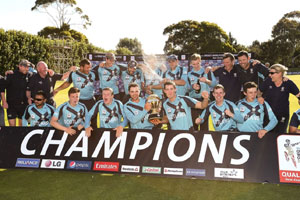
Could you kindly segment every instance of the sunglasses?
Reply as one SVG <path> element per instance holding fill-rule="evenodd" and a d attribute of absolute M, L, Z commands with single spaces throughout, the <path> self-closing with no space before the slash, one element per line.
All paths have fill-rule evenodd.
<path fill-rule="evenodd" d="M 41 101 L 45 99 L 41 99 L 35 98 L 34 101 Z"/>
<path fill-rule="evenodd" d="M 274 75 L 275 74 L 279 72 L 269 72 L 270 75 Z"/>

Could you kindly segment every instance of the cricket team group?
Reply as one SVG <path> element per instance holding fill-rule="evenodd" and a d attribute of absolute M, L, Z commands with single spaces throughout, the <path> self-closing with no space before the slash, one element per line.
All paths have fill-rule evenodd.
<path fill-rule="evenodd" d="M 0 111 L 0 125 L 4 126 L 4 116 L 3 107 L 7 112 L 7 118 L 10 126 L 53 127 L 70 135 L 74 135 L 85 129 L 86 136 L 90 136 L 96 128 L 110 128 L 115 131 L 116 137 L 121 137 L 124 128 L 137 129 L 152 129 L 185 130 L 191 131 L 204 130 L 251 132 L 257 132 L 259 138 L 263 138 L 266 133 L 300 133 L 298 126 L 300 122 L 300 109 L 293 114 L 290 123 L 289 97 L 291 93 L 300 99 L 300 93 L 296 84 L 286 76 L 287 68 L 281 64 L 277 64 L 267 67 L 258 60 L 252 60 L 247 51 L 240 51 L 237 55 L 237 63 L 232 53 L 224 53 L 222 66 L 203 68 L 201 64 L 201 58 L 200 54 L 194 54 L 189 57 L 189 68 L 181 67 L 177 56 L 173 54 L 166 57 L 167 66 L 158 62 L 155 56 L 150 55 L 141 63 L 131 59 L 126 65 L 117 64 L 114 53 L 107 53 L 103 62 L 93 67 L 88 59 L 80 60 L 79 68 L 72 66 L 65 74 L 57 74 L 42 61 L 38 62 L 35 66 L 27 60 L 21 60 L 15 71 L 7 71 L 5 77 L 0 78 L 0 89 L 3 108 Z M 74 84 L 68 91 L 68 100 L 60 105 L 56 105 L 53 97 L 62 90 L 69 88 L 70 84 Z M 60 86 L 55 89 L 55 83 L 59 80 L 65 80 Z M 209 127 L 209 116 L 211 116 L 213 127 Z"/>

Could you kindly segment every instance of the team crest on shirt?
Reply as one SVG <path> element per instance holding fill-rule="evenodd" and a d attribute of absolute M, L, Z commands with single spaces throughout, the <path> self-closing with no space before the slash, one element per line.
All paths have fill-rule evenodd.
<path fill-rule="evenodd" d="M 171 113 L 171 109 L 169 107 L 167 110 L 168 113 Z"/>
<path fill-rule="evenodd" d="M 237 77 L 237 73 L 232 74 L 235 76 L 233 77 Z"/>
<path fill-rule="evenodd" d="M 104 110 L 102 110 L 102 114 L 105 115 L 106 115 L 106 111 Z"/>
<path fill-rule="evenodd" d="M 35 119 L 35 115 L 31 115 L 31 118 L 34 119 Z"/>
<path fill-rule="evenodd" d="M 284 92 L 285 90 L 285 88 L 283 87 L 281 87 L 281 92 Z"/>
<path fill-rule="evenodd" d="M 269 89 L 272 89 L 272 86 L 269 86 Z"/>
<path fill-rule="evenodd" d="M 243 106 L 240 107 L 240 112 L 244 112 L 245 111 L 245 107 Z"/>
<path fill-rule="evenodd" d="M 103 73 L 105 75 L 108 73 L 104 70 Z"/>
<path fill-rule="evenodd" d="M 71 118 L 71 113 L 67 113 L 67 118 Z"/>
<path fill-rule="evenodd" d="M 77 82 L 81 82 L 81 78 L 79 77 L 77 77 Z"/>
<path fill-rule="evenodd" d="M 250 68 L 250 73 L 253 74 L 253 70 L 254 69 Z"/>
<path fill-rule="evenodd" d="M 224 75 L 228 74 L 224 71 L 223 74 Z"/>
<path fill-rule="evenodd" d="M 126 75 L 125 80 L 129 80 L 129 76 L 127 76 Z"/>
<path fill-rule="evenodd" d="M 214 111 L 212 116 L 214 117 L 212 118 L 216 118 L 216 113 Z"/>
<path fill-rule="evenodd" d="M 42 84 L 42 81 L 37 82 L 40 84 Z"/>
<path fill-rule="evenodd" d="M 136 115 L 138 115 L 139 112 L 137 111 L 139 110 L 135 110 L 134 113 Z"/>
<path fill-rule="evenodd" d="M 195 80 L 194 77 L 191 77 L 191 81 L 194 81 Z"/>

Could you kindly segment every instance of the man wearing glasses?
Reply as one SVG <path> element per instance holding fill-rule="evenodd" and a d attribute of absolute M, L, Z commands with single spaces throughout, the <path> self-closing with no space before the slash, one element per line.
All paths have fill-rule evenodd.
<path fill-rule="evenodd" d="M 22 126 L 27 126 L 30 124 L 31 127 L 50 127 L 50 122 L 51 118 L 54 113 L 55 109 L 54 107 L 46 103 L 47 99 L 47 96 L 45 92 L 40 90 L 41 91 L 36 92 L 34 99 L 34 104 L 29 105 L 26 109 L 22 118 Z"/>

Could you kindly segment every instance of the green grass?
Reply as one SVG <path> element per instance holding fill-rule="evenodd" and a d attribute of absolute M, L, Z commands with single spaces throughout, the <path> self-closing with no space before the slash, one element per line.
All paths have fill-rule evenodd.
<path fill-rule="evenodd" d="M 0 200 L 28 199 L 32 200 L 49 199 L 61 200 L 68 199 L 76 200 L 87 199 L 140 199 L 144 200 L 151 199 L 172 199 L 176 200 L 187 199 L 202 199 L 207 200 L 212 199 L 216 200 L 221 199 L 245 200 L 250 199 L 275 200 L 280 199 L 298 200 L 300 195 L 300 190 L 299 186 L 293 185 L 279 184 L 244 183 L 238 182 L 212 181 L 196 179 L 165 178 L 159 177 L 124 175 L 111 175 L 88 172 L 75 172 L 61 171 L 10 169 L 8 170 L 0 171 Z M 55 98 L 58 105 L 67 101 L 67 89 L 62 91 Z M 294 96 L 290 96 L 290 110 L 291 114 L 299 108 L 298 101 Z M 288 77 L 300 87 L 300 76 L 290 76 Z"/>
<path fill-rule="evenodd" d="M 54 171 L 32 170 L 7 170 L 0 173 L 0 199 L 7 200 L 21 198 L 25 200 L 30 199 L 54 199 L 59 200 L 70 199 L 74 200 L 85 199 L 141 199 L 145 200 L 149 199 L 172 199 L 176 200 L 187 199 L 203 199 L 207 200 L 212 199 L 237 199 L 235 200 L 260 199 L 264 200 L 271 199 L 273 200 L 278 199 L 299 199 L 300 191 L 299 186 L 291 185 L 262 184 L 256 183 L 246 183 L 202 180 L 190 179 L 152 177 L 140 177 L 128 175 L 117 175 L 109 176 L 97 173 L 70 172 Z"/>

